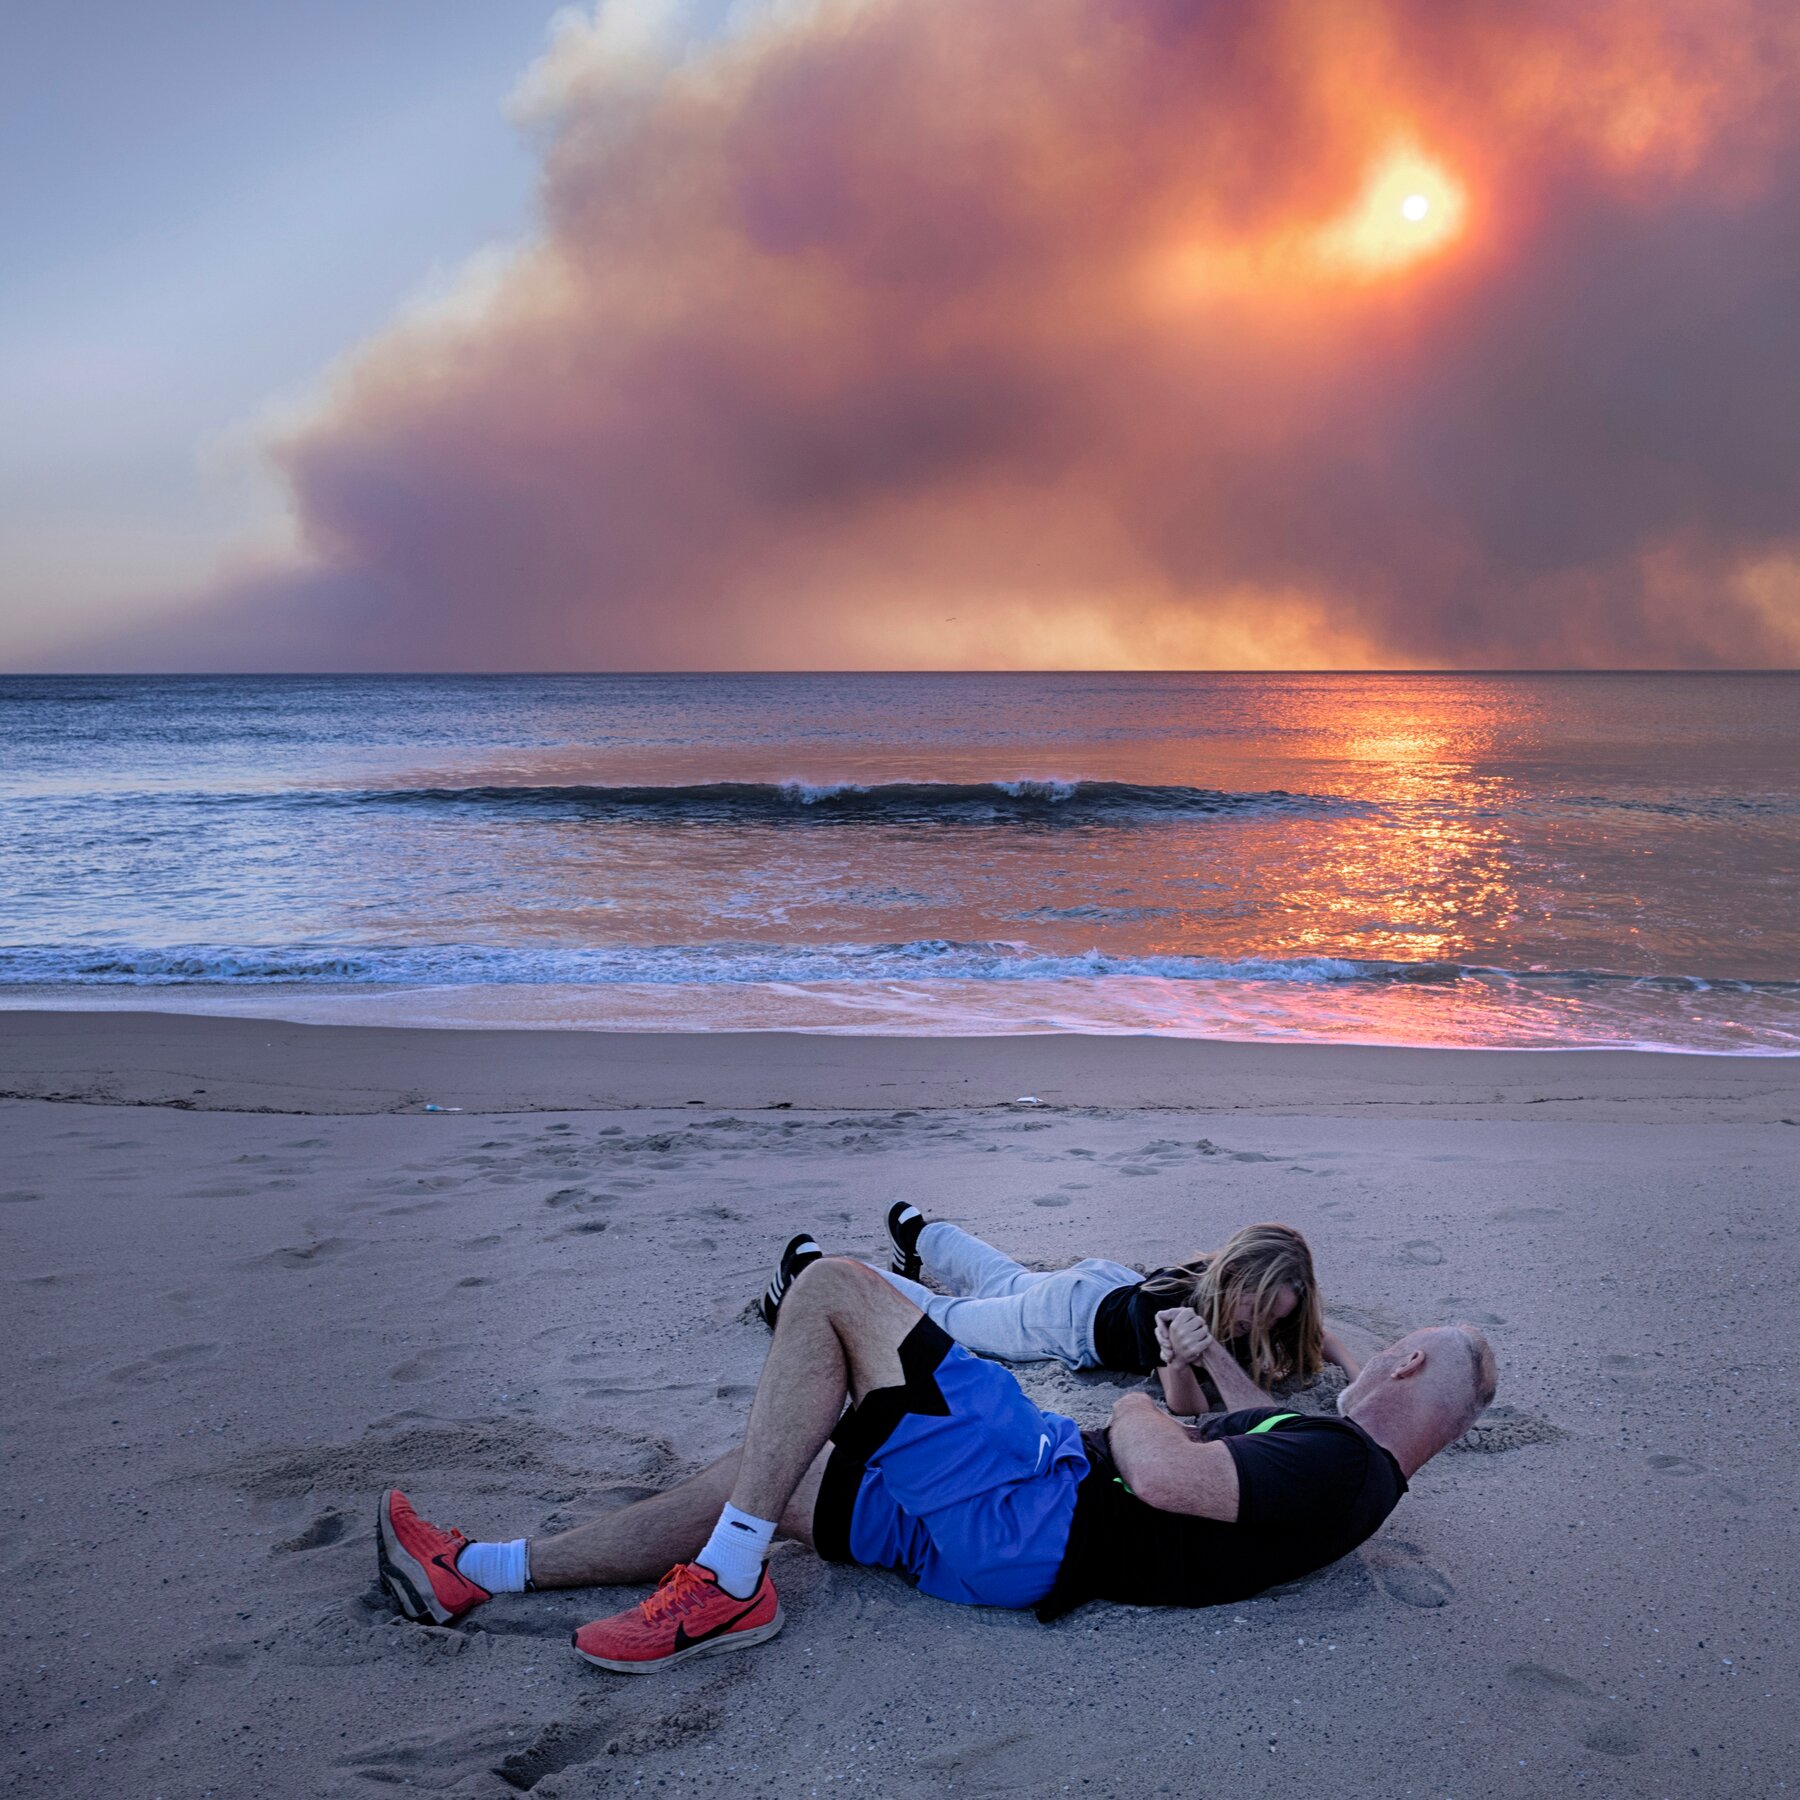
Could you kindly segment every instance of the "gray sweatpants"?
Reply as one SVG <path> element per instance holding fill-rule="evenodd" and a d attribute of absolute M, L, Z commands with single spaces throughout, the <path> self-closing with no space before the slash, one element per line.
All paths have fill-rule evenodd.
<path fill-rule="evenodd" d="M 1105 1259 L 1087 1258 L 1061 1271 L 1032 1272 L 953 1224 L 932 1221 L 922 1229 L 918 1245 L 924 1273 L 949 1293 L 939 1293 L 883 1268 L 880 1272 L 958 1343 L 979 1354 L 1014 1362 L 1054 1360 L 1071 1369 L 1098 1367 L 1093 1334 L 1094 1317 L 1104 1296 L 1122 1286 L 1136 1286 L 1143 1278 L 1138 1271 Z"/>

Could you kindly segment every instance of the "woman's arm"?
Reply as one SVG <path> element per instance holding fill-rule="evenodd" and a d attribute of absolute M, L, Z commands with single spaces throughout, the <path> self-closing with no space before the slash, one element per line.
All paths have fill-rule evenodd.
<path fill-rule="evenodd" d="M 1323 1334 L 1322 1351 L 1326 1360 L 1339 1366 L 1350 1380 L 1355 1380 L 1360 1372 L 1359 1366 L 1334 1333 L 1327 1331 Z"/>
<path fill-rule="evenodd" d="M 1245 1374 L 1229 1351 L 1215 1339 L 1196 1310 L 1184 1307 L 1157 1314 L 1158 1340 L 1164 1346 L 1165 1363 L 1162 1371 L 1166 1398 L 1170 1390 L 1168 1371 L 1176 1362 L 1185 1365 L 1185 1373 L 1198 1391 L 1201 1369 L 1211 1378 L 1226 1412 L 1270 1405 L 1270 1398 Z M 1199 1408 L 1178 1407 L 1173 1399 L 1169 1399 L 1170 1411 L 1212 1411 L 1202 1394 Z"/>
<path fill-rule="evenodd" d="M 1201 1416 L 1213 1409 L 1192 1365 L 1184 1361 L 1165 1361 L 1157 1371 L 1166 1405 L 1172 1414 L 1184 1416 Z"/>

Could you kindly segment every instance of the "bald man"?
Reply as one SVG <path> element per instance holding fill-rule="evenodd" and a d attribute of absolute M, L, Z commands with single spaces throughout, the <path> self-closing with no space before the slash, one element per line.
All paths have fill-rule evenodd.
<path fill-rule="evenodd" d="M 924 1592 L 947 1601 L 1033 1609 L 1047 1622 L 1092 1599 L 1192 1607 L 1236 1602 L 1340 1559 L 1380 1528 L 1419 1468 L 1475 1420 L 1495 1394 L 1495 1360 L 1480 1333 L 1460 1325 L 1419 1330 L 1375 1356 L 1340 1396 L 1337 1419 L 1261 1407 L 1184 1424 L 1139 1391 L 1121 1397 L 1104 1432 L 1083 1433 L 1071 1420 L 1036 1408 L 1008 1371 L 961 1348 L 871 1268 L 835 1257 L 807 1267 L 785 1296 L 742 1446 L 684 1484 L 569 1531 L 532 1540 L 477 1542 L 426 1522 L 397 1490 L 379 1505 L 378 1558 L 382 1584 L 407 1618 L 448 1626 L 499 1591 L 662 1582 L 645 1602 L 577 1631 L 575 1650 L 601 1668 L 635 1674 L 765 1641 L 781 1629 L 782 1611 L 764 1561 L 776 1534 L 830 1559 L 899 1570 Z"/>

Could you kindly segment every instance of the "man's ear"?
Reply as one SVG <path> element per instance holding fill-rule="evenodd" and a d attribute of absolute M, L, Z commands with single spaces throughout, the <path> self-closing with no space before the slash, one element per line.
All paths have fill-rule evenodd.
<path fill-rule="evenodd" d="M 1422 1348 L 1414 1348 L 1390 1373 L 1390 1379 L 1407 1379 L 1417 1374 L 1425 1367 L 1427 1359 L 1426 1354 Z"/>

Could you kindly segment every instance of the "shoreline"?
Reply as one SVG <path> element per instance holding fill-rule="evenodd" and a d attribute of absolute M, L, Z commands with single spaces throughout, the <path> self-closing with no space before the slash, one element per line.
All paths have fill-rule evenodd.
<path fill-rule="evenodd" d="M 310 983 L 275 980 L 0 984 L 0 1015 L 28 1012 L 154 1013 L 326 1025 L 462 1031 L 725 1035 L 750 1033 L 940 1040 L 1065 1036 L 1293 1046 L 1526 1052 L 1623 1051 L 1659 1055 L 1800 1058 L 1800 988 L 1790 983 L 1653 983 L 1646 989 L 1614 976 L 1569 1003 L 1547 988 L 1508 977 L 1497 990 L 1468 972 L 1458 980 L 1270 981 L 1229 977 L 1194 982 L 1123 974 L 996 980 L 941 977 L 928 980 L 640 982 Z"/>
<path fill-rule="evenodd" d="M 775 1031 L 728 1032 L 318 1024 L 221 1014 L 73 1008 L 0 1012 L 0 1097 L 219 1112 L 337 1113 L 579 1111 L 700 1105 L 745 1108 L 1009 1108 L 1028 1097 L 1044 1110 L 1107 1108 L 1329 1113 L 1339 1108 L 1491 1118 L 1526 1105 L 1543 1117 L 1601 1117 L 1627 1099 L 1752 1122 L 1800 1110 L 1800 1056 L 1618 1049 L 1509 1049 L 1258 1042 L 1050 1032 L 967 1037 Z"/>

